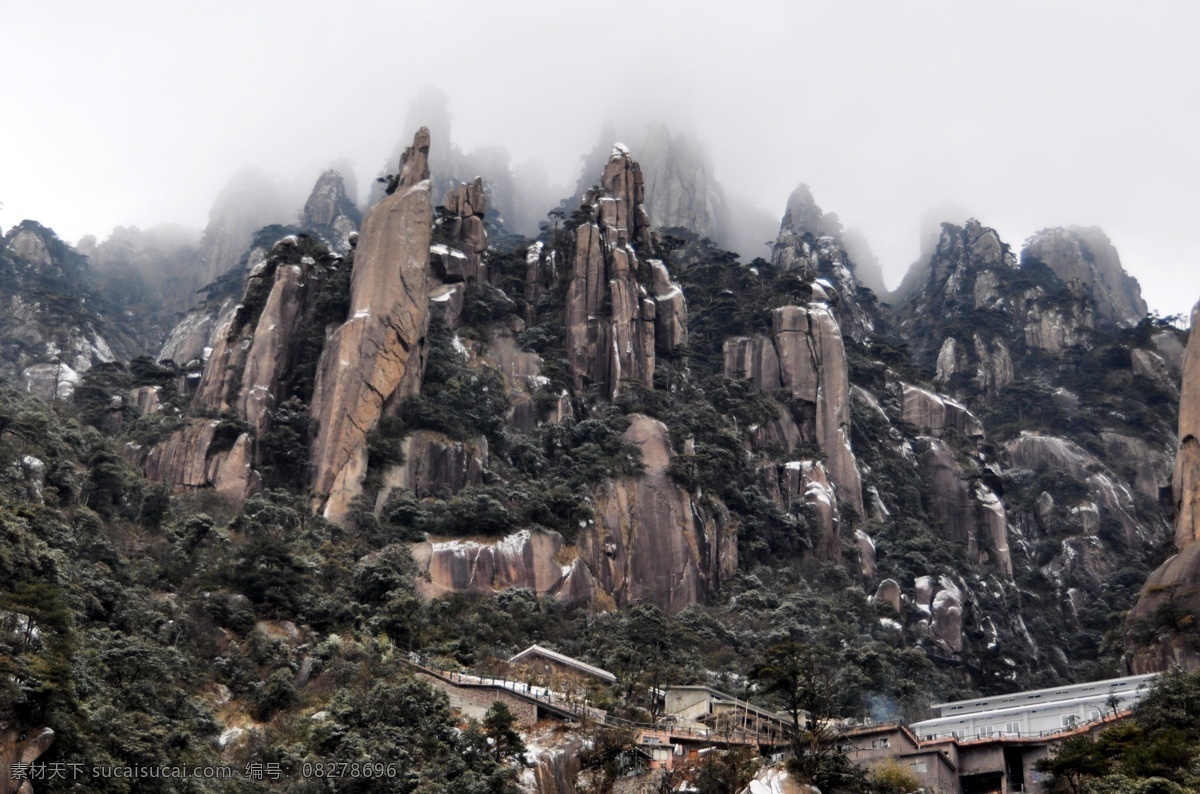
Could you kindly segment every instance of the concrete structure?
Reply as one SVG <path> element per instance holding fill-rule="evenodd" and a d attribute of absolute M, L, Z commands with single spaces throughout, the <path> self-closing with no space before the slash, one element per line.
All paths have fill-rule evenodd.
<path fill-rule="evenodd" d="M 679 724 L 701 726 L 723 733 L 738 732 L 761 735 L 765 737 L 782 737 L 791 726 L 791 719 L 789 715 L 759 707 L 710 687 L 701 685 L 667 687 L 662 693 L 665 717 Z"/>
<path fill-rule="evenodd" d="M 896 722 L 891 722 L 860 727 L 846 732 L 843 749 L 851 762 L 862 769 L 873 770 L 892 762 L 896 763 L 914 775 L 928 794 L 957 794 L 960 790 L 958 784 L 958 767 L 944 748 L 924 747 L 908 727 Z"/>
<path fill-rule="evenodd" d="M 914 734 L 922 740 L 949 738 L 967 739 L 990 738 L 995 736 L 1034 737 L 1060 732 L 1101 720 L 1106 716 L 1131 710 L 1148 691 L 1154 675 L 1150 674 L 1084 683 L 991 697 L 935 704 L 940 717 L 915 723 L 911 727 Z"/>
<path fill-rule="evenodd" d="M 616 683 L 616 676 L 608 671 L 538 645 L 534 644 L 509 659 L 509 663 L 529 669 L 536 669 L 548 675 L 553 674 L 582 675 L 597 679 L 607 684 Z"/>
<path fill-rule="evenodd" d="M 913 774 L 928 794 L 1006 794 L 1041 791 L 1042 779 L 1034 767 L 1037 761 L 1050 756 L 1056 744 L 1069 737 L 1093 732 L 1126 717 L 1149 690 L 1154 675 L 1141 675 L 934 705 L 940 716 L 908 726 L 895 722 L 847 728 L 843 747 L 849 759 L 864 770 L 895 762 Z"/>

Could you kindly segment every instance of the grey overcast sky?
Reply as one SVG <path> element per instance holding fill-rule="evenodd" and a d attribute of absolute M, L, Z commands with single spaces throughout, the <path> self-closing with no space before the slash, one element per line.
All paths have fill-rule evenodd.
<path fill-rule="evenodd" d="M 866 234 L 893 287 L 918 253 L 918 219 L 935 204 L 960 204 L 1015 247 L 1040 227 L 1070 224 L 1099 225 L 1106 229 L 1151 306 L 1164 314 L 1187 313 L 1200 295 L 1199 193 L 1200 2 L 960 2 L 668 2 L 616 3 L 490 2 L 123 2 L 10 2 L 0 21 L 0 227 L 33 217 L 72 241 L 89 232 L 102 238 L 116 225 L 176 222 L 202 228 L 215 195 L 238 167 L 255 164 L 287 181 L 310 183 L 328 162 L 347 157 L 364 187 L 396 144 L 410 97 L 430 83 L 448 92 L 458 146 L 504 145 L 517 163 L 537 157 L 555 181 L 572 183 L 604 120 L 614 114 L 689 123 L 711 151 L 718 180 L 778 217 L 796 183 L 808 182 L 821 206 Z"/>

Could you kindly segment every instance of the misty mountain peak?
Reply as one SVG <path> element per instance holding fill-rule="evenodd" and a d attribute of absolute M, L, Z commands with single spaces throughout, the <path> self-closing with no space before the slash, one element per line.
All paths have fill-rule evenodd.
<path fill-rule="evenodd" d="M 1071 226 L 1043 229 L 1027 240 L 1021 255 L 1022 263 L 1040 261 L 1050 268 L 1079 297 L 1088 297 L 1095 305 L 1096 317 L 1103 325 L 1132 326 L 1148 313 L 1138 281 L 1125 272 L 1115 248 L 1105 233 L 1098 227 Z"/>
<path fill-rule="evenodd" d="M 356 231 L 361 220 L 361 216 L 356 206 L 347 193 L 344 179 L 338 171 L 330 169 L 325 171 L 318 179 L 301 213 L 301 226 L 317 233 L 336 250 L 344 254 L 349 250 L 349 236 Z"/>
<path fill-rule="evenodd" d="M 9 231 L 6 242 L 9 251 L 15 256 L 37 266 L 40 270 L 53 266 L 53 261 L 44 239 L 38 228 L 34 228 L 28 224 L 23 224 Z"/>

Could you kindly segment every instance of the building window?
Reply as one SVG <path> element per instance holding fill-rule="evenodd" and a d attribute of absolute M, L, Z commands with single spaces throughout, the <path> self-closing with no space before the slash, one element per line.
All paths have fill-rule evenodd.
<path fill-rule="evenodd" d="M 1061 726 L 1064 728 L 1075 727 L 1077 723 L 1077 715 L 1072 714 L 1070 715 L 1063 715 L 1061 718 Z"/>
<path fill-rule="evenodd" d="M 1101 718 L 1101 711 L 1093 709 L 1088 711 L 1088 721 L 1099 721 Z"/>
<path fill-rule="evenodd" d="M 978 734 L 983 737 L 991 737 L 995 732 L 994 726 L 989 725 L 981 728 Z"/>
<path fill-rule="evenodd" d="M 882 738 L 873 739 L 871 743 L 872 749 L 881 749 L 890 747 L 890 741 L 888 737 L 880 737 Z"/>
<path fill-rule="evenodd" d="M 1005 724 L 1005 734 L 1020 735 L 1020 722 L 1009 722 Z"/>

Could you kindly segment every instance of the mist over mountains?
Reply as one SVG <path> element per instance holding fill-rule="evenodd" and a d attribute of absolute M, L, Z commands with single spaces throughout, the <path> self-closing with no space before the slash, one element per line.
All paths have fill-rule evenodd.
<path fill-rule="evenodd" d="M 667 789 L 747 793 L 751 776 L 794 777 L 829 794 L 916 790 L 846 744 L 858 729 L 907 731 L 916 751 L 942 752 L 913 732 L 944 703 L 1199 666 L 1200 342 L 1195 334 L 1192 175 L 1187 34 L 1195 9 L 993 11 L 875 7 L 869 15 L 762 3 L 730 16 L 706 5 L 622 13 L 531 5 L 521 14 L 469 2 L 453 9 L 360 7 L 347 18 L 301 4 L 284 15 L 114 8 L 103 58 L 87 19 L 27 8 L 0 35 L 0 67 L 20 62 L 0 143 L 0 765 L 40 762 L 88 769 L 224 765 L 246 771 L 235 788 L 197 779 L 189 791 L 374 791 L 556 794 Z M 1033 787 L 1035 768 L 1079 793 L 1199 786 L 1200 710 L 1162 704 L 1200 702 L 1200 678 L 1177 670 L 1134 712 L 1115 703 L 1060 723 L 1089 748 L 1053 757 L 1054 736 L 984 726 L 980 739 L 1008 742 L 997 774 Z M 309 779 L 326 760 L 383 770 L 375 781 Z M 947 791 L 985 790 L 982 773 L 955 769 Z M 147 781 L 138 790 L 175 791 L 171 781 Z M 113 777 L 94 790 L 130 790 Z"/>

